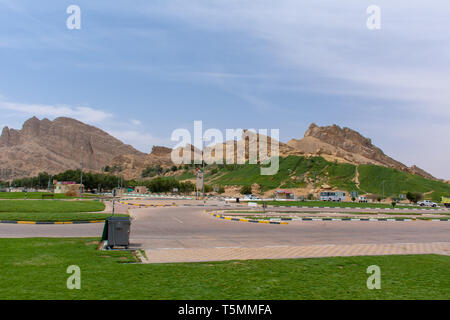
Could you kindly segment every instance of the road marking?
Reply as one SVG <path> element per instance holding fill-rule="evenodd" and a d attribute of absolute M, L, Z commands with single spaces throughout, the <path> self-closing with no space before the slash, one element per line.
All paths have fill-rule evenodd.
<path fill-rule="evenodd" d="M 183 222 L 177 218 L 176 217 L 172 217 L 173 219 L 177 221 L 181 224 L 183 224 Z"/>
<path fill-rule="evenodd" d="M 290 247 L 287 245 L 273 245 L 271 246 L 265 246 L 265 248 L 275 248 L 286 247 Z"/>

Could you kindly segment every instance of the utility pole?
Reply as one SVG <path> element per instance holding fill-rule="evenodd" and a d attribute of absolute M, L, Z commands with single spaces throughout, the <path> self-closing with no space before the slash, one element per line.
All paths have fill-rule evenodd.
<path fill-rule="evenodd" d="M 202 189 L 203 197 L 204 207 L 205 205 L 205 190 L 204 179 L 205 169 L 204 152 L 204 141 L 202 136 Z"/>
<path fill-rule="evenodd" d="M 80 148 L 82 149 L 82 153 L 81 156 L 82 154 L 81 167 L 81 171 L 80 188 L 80 200 L 82 200 L 83 183 L 83 175 L 84 159 L 84 147 Z"/>
<path fill-rule="evenodd" d="M 292 193 L 292 197 L 294 197 L 294 195 L 292 187 L 292 178 L 291 176 L 293 171 L 290 169 L 288 169 L 289 174 L 290 188 Z"/>
<path fill-rule="evenodd" d="M 312 172 L 314 175 L 314 189 L 316 189 L 316 171 L 312 171 Z"/>
<path fill-rule="evenodd" d="M 385 195 L 384 188 L 385 180 L 383 180 L 382 183 L 382 197 L 384 200 Z"/>

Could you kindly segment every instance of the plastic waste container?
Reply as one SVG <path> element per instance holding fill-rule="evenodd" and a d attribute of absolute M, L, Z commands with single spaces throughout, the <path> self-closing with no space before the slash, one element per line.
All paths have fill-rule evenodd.
<path fill-rule="evenodd" d="M 108 244 L 107 247 L 110 248 L 121 246 L 128 248 L 129 244 L 129 240 L 130 230 L 131 221 L 129 217 L 125 217 L 111 216 L 106 219 L 105 224 L 103 231 L 102 240 L 107 240 Z"/>

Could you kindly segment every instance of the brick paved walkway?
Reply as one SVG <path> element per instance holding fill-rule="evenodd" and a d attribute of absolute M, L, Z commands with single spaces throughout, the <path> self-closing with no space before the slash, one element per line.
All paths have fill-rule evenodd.
<path fill-rule="evenodd" d="M 268 259 L 308 258 L 315 257 L 384 255 L 419 254 L 441 254 L 450 255 L 450 242 L 435 242 L 431 243 L 415 243 L 393 244 L 363 244 L 341 245 L 319 245 L 297 246 L 270 246 L 257 248 L 233 247 L 222 247 L 200 249 L 170 248 L 146 250 L 147 259 L 144 263 L 163 263 L 186 262 L 218 261 L 235 260 Z"/>

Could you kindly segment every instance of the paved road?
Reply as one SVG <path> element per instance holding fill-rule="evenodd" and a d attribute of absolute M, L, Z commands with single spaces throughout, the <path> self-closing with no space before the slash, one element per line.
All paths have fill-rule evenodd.
<path fill-rule="evenodd" d="M 0 238 L 15 238 L 38 237 L 100 237 L 102 233 L 103 227 L 103 223 L 71 225 L 32 225 L 10 224 L 0 223 Z"/>
<path fill-rule="evenodd" d="M 450 223 L 446 222 L 417 221 L 405 222 L 389 222 L 325 221 L 291 222 L 287 225 L 270 225 L 228 221 L 216 218 L 206 214 L 199 208 L 173 208 L 150 208 L 131 210 L 136 219 L 133 224 L 131 240 L 138 247 L 155 249 L 168 248 L 194 248 L 237 247 L 294 246 L 310 244 L 350 244 L 389 243 L 407 243 L 450 242 Z"/>
<path fill-rule="evenodd" d="M 403 222 L 389 222 L 325 221 L 291 222 L 287 225 L 273 225 L 231 221 L 215 218 L 203 212 L 203 208 L 193 207 L 151 207 L 130 210 L 134 218 L 131 231 L 131 247 L 145 249 L 149 263 L 193 261 L 212 261 L 219 260 L 289 258 L 348 255 L 395 254 L 429 253 L 450 254 L 450 222 L 419 221 Z M 32 225 L 0 224 L 0 237 L 100 237 L 103 225 L 99 224 L 62 225 Z"/>
<path fill-rule="evenodd" d="M 303 222 L 297 221 L 289 222 L 289 225 L 270 225 L 225 221 L 203 213 L 202 208 L 194 207 L 167 207 L 163 208 L 150 208 L 130 209 L 134 217 L 131 233 L 131 241 L 141 248 L 202 248 L 224 246 L 246 246 L 251 247 L 277 245 L 377 243 L 385 243 L 450 242 L 450 223 L 446 222 L 417 221 L 403 222 L 313 221 Z M 66 225 L 32 225 L 0 224 L 0 237 L 96 237 L 101 235 L 103 224 Z"/>

